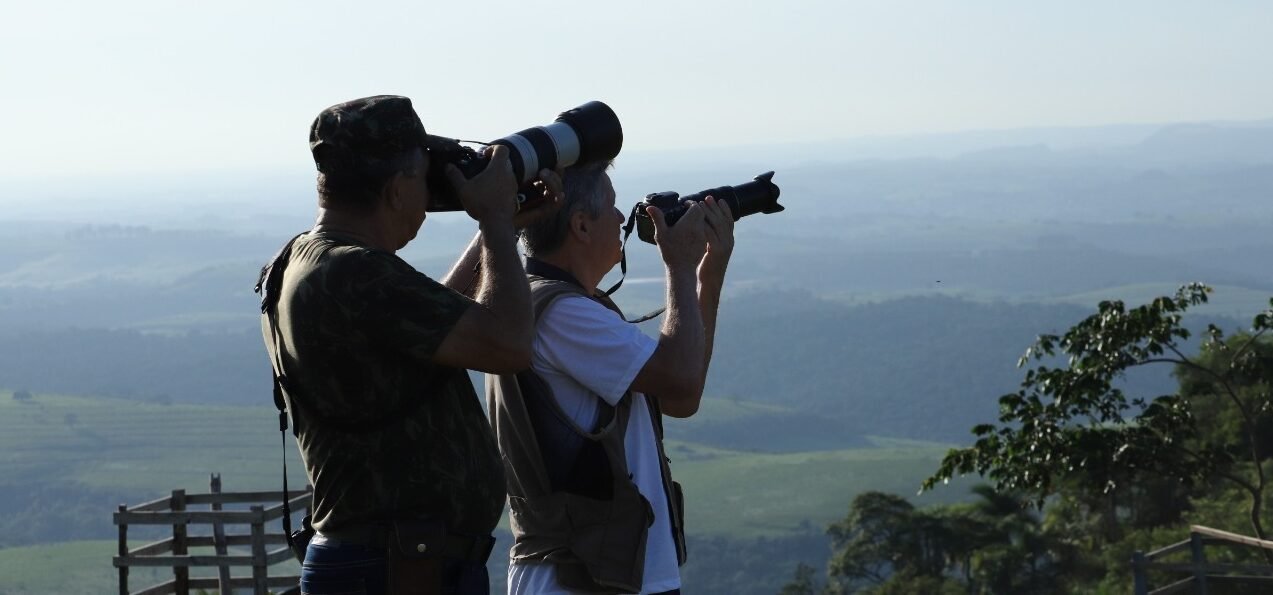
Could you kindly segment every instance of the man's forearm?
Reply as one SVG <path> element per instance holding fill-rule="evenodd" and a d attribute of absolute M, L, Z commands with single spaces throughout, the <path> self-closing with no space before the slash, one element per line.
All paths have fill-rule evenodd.
<path fill-rule="evenodd" d="M 681 362 L 685 372 L 700 380 L 701 387 L 703 356 L 706 340 L 703 314 L 698 304 L 697 281 L 692 270 L 685 272 L 668 270 L 668 279 L 667 312 L 661 331 L 661 343 L 666 343 L 675 361 Z"/>
<path fill-rule="evenodd" d="M 534 323 L 531 319 L 530 292 L 524 269 L 516 249 L 515 231 L 511 222 L 481 224 L 481 230 L 474 242 L 480 244 L 481 263 L 476 301 L 489 309 L 504 325 L 510 339 L 529 345 L 532 337 Z"/>
<path fill-rule="evenodd" d="M 705 382 L 713 353 L 717 316 L 722 288 L 722 284 L 717 282 L 704 282 L 700 281 L 698 291 L 698 302 L 704 333 L 703 377 Z"/>
<path fill-rule="evenodd" d="M 482 250 L 482 234 L 479 230 L 451 269 L 442 280 L 442 284 L 473 299 L 476 294 L 478 277 L 478 271 Z"/>

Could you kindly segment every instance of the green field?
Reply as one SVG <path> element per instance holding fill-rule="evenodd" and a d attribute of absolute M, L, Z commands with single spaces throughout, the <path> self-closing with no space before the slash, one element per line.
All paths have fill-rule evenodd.
<path fill-rule="evenodd" d="M 95 595 L 115 591 L 119 574 L 110 561 L 116 550 L 116 542 L 112 540 L 88 540 L 12 548 L 0 549 L 0 595 Z M 172 579 L 172 571 L 167 569 L 135 568 L 129 571 L 129 589 L 136 590 Z M 293 561 L 270 567 L 271 576 L 296 576 L 299 572 L 299 565 Z M 215 569 L 193 569 L 192 576 L 215 576 Z M 247 576 L 241 568 L 235 576 Z"/>
<path fill-rule="evenodd" d="M 209 473 L 221 473 L 226 491 L 280 489 L 280 447 L 275 414 L 271 407 L 229 407 L 155 404 L 100 398 L 39 394 L 26 403 L 13 400 L 8 391 L 0 391 L 0 491 L 48 482 L 96 493 L 125 494 L 132 505 L 179 488 L 192 492 L 206 492 Z M 694 434 L 696 419 L 674 422 L 679 439 L 667 444 L 675 475 L 686 489 L 688 530 L 693 534 L 745 538 L 786 535 L 820 528 L 845 514 L 850 499 L 860 491 L 875 489 L 913 496 L 920 481 L 936 466 L 947 445 L 873 438 L 871 447 L 776 454 L 728 449 L 683 439 Z M 82 541 L 0 549 L 0 594 L 104 592 L 116 584 L 111 562 L 115 541 Z M 773 406 L 709 398 L 699 414 L 718 423 L 767 415 L 779 410 Z M 966 487 L 952 486 L 916 499 L 919 504 L 966 499 Z M 86 513 L 106 527 L 118 501 L 103 500 Z M 288 437 L 289 469 L 297 486 L 305 482 L 294 446 Z M 151 575 L 135 571 L 134 586 L 146 585 Z M 133 548 L 145 542 L 139 536 Z"/>
<path fill-rule="evenodd" d="M 114 399 L 40 394 L 28 402 L 17 402 L 2 390 L 0 404 L 0 487 L 47 481 L 69 482 L 89 488 L 128 491 L 144 491 L 159 496 L 173 489 L 207 491 L 209 473 L 222 473 L 225 491 L 281 489 L 281 448 L 276 414 L 272 408 L 225 407 L 193 405 L 164 405 Z M 290 435 L 287 447 L 290 478 L 304 486 L 304 474 Z"/>

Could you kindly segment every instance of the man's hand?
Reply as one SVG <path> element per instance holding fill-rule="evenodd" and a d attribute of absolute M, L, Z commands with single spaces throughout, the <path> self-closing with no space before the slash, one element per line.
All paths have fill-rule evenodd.
<path fill-rule="evenodd" d="M 705 210 L 699 202 L 691 202 L 683 216 L 671 227 L 667 226 L 662 210 L 650 205 L 646 210 L 655 226 L 655 241 L 660 251 L 663 260 L 670 271 L 694 270 L 703 258 L 706 250 L 706 235 Z"/>
<path fill-rule="evenodd" d="M 518 229 L 522 229 L 549 216 L 557 211 L 564 202 L 564 196 L 563 185 L 560 172 L 547 169 L 542 169 L 538 175 L 538 179 L 533 182 L 533 186 L 543 199 L 541 203 L 530 209 L 519 210 L 513 219 L 514 227 Z"/>
<path fill-rule="evenodd" d="M 727 266 L 734 246 L 734 219 L 727 203 L 709 196 L 703 201 L 706 227 L 706 253 L 698 267 L 698 277 L 701 283 L 722 284 Z"/>
<path fill-rule="evenodd" d="M 468 216 L 481 223 L 504 221 L 511 221 L 517 209 L 516 198 L 517 184 L 508 155 L 508 148 L 499 145 L 486 148 L 486 153 L 490 159 L 486 167 L 471 179 L 466 178 L 454 164 L 447 164 L 445 172 Z"/>

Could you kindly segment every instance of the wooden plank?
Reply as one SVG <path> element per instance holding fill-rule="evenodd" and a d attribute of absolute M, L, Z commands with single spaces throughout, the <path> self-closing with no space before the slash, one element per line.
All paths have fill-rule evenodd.
<path fill-rule="evenodd" d="M 1172 553 L 1189 548 L 1190 540 L 1184 540 L 1182 541 L 1145 554 L 1146 558 L 1151 560 L 1155 558 L 1171 554 Z"/>
<path fill-rule="evenodd" d="M 1198 525 L 1191 525 L 1191 533 L 1196 533 L 1208 538 L 1212 541 L 1225 542 L 1243 545 L 1265 549 L 1273 550 L 1273 541 L 1262 540 L 1255 538 Z"/>
<path fill-rule="evenodd" d="M 118 525 L 118 542 L 117 555 L 122 557 L 128 555 L 127 533 L 128 527 L 126 523 Z M 129 569 L 127 566 L 118 566 L 118 591 L 119 595 L 129 595 L 128 581 Z M 118 507 L 118 513 L 123 513 L 127 511 L 127 506 L 121 503 Z"/>
<path fill-rule="evenodd" d="M 117 566 L 138 567 L 208 567 L 226 564 L 234 566 L 251 566 L 254 560 L 251 556 L 243 555 L 230 555 L 226 556 L 208 555 L 187 555 L 185 556 L 160 556 L 135 558 L 123 556 L 117 556 L 113 558 L 113 564 Z"/>
<path fill-rule="evenodd" d="M 131 556 L 149 556 L 167 553 L 171 553 L 172 538 L 167 538 L 130 550 L 123 555 Z M 187 540 L 187 547 L 215 547 L 215 538 L 211 536 L 189 536 Z M 250 546 L 253 538 L 249 535 L 232 534 L 225 536 L 226 546 Z M 285 536 L 281 534 L 267 534 L 263 537 L 267 545 L 278 545 L 287 543 Z"/>
<path fill-rule="evenodd" d="M 1213 576 L 1209 579 L 1214 583 L 1224 583 L 1232 585 L 1245 585 L 1259 583 L 1273 583 L 1273 576 L 1239 575 L 1224 575 L 1222 576 Z"/>
<path fill-rule="evenodd" d="M 210 524 L 217 521 L 227 524 L 239 524 L 246 525 L 251 524 L 259 518 L 257 512 L 227 511 L 216 512 L 212 511 L 192 511 L 191 510 L 176 512 L 118 512 L 113 515 L 116 524 L 155 525 L 188 524 Z"/>
<path fill-rule="evenodd" d="M 227 542 L 223 523 L 213 522 L 213 547 L 216 555 L 227 555 Z M 218 589 L 222 595 L 233 595 L 233 590 L 230 585 L 231 575 L 229 566 L 218 566 Z M 210 492 L 217 496 L 221 496 L 221 480 L 219 474 L 210 474 Z M 222 507 L 221 501 L 215 501 L 209 504 L 211 510 L 220 511 Z"/>
<path fill-rule="evenodd" d="M 252 536 L 244 534 L 227 534 L 225 537 L 225 542 L 227 546 L 250 546 L 252 542 Z M 187 542 L 190 547 L 215 547 L 215 536 L 191 536 L 187 538 Z M 264 538 L 267 545 L 272 545 L 285 544 L 288 540 L 280 533 L 267 533 Z"/>
<path fill-rule="evenodd" d="M 129 556 L 147 556 L 173 552 L 174 550 L 174 538 L 166 538 L 131 550 L 125 553 Z"/>
<path fill-rule="evenodd" d="M 1193 564 L 1193 575 L 1194 581 L 1197 587 L 1196 591 L 1196 595 L 1208 595 L 1209 590 L 1207 582 L 1207 575 L 1204 568 L 1207 562 L 1205 556 L 1203 536 L 1195 532 L 1191 532 L 1190 539 L 1191 560 Z"/>
<path fill-rule="evenodd" d="M 175 580 L 168 580 L 168 581 L 151 586 L 131 594 L 134 595 L 167 595 L 175 592 Z"/>
<path fill-rule="evenodd" d="M 170 495 L 147 502 L 127 508 L 127 512 L 148 512 L 168 510 L 171 500 Z"/>
<path fill-rule="evenodd" d="M 173 556 L 183 556 L 189 553 L 186 541 L 187 535 L 187 523 L 174 523 L 172 527 L 173 537 Z M 174 566 L 173 570 L 175 583 L 174 590 L 177 595 L 189 595 L 189 568 L 184 566 Z M 172 490 L 171 511 L 180 513 L 186 509 L 185 493 L 183 489 Z"/>
<path fill-rule="evenodd" d="M 267 580 L 267 586 L 271 588 L 289 588 L 298 586 L 300 578 L 299 576 L 284 576 L 282 577 L 269 577 Z M 219 579 L 211 577 L 191 578 L 191 587 L 204 589 L 213 588 L 217 588 L 217 584 Z M 247 577 L 240 577 L 230 579 L 230 586 L 234 589 L 249 589 L 253 587 L 254 583 L 254 579 Z"/>
<path fill-rule="evenodd" d="M 291 546 L 267 551 L 267 565 L 273 565 L 284 561 L 295 560 L 295 556 L 290 547 Z"/>
<path fill-rule="evenodd" d="M 1267 574 L 1273 575 L 1273 566 L 1218 563 L 1207 563 L 1201 569 L 1210 577 L 1232 573 Z M 1193 573 L 1196 567 L 1191 563 L 1157 563 L 1147 563 L 1146 568 L 1168 572 L 1176 572 Z"/>
<path fill-rule="evenodd" d="M 277 501 L 281 502 L 283 493 L 279 490 L 277 491 L 240 492 L 230 492 L 199 494 L 191 494 L 187 496 L 187 503 L 191 505 L 226 504 L 248 504 L 262 502 L 272 502 Z M 306 497 L 312 493 L 307 490 L 293 490 L 289 492 L 291 499 Z"/>
<path fill-rule="evenodd" d="M 298 511 L 302 505 L 308 508 L 311 498 L 308 493 L 302 496 L 292 498 L 288 503 L 290 508 L 293 512 Z M 280 500 L 280 503 L 265 509 L 266 520 L 271 520 L 283 517 L 283 506 Z"/>
<path fill-rule="evenodd" d="M 1193 577 L 1188 577 L 1164 587 L 1151 591 L 1149 595 L 1171 595 L 1179 593 L 1186 593 L 1191 591 L 1193 586 Z"/>
<path fill-rule="evenodd" d="M 268 564 L 264 538 L 265 532 L 263 519 L 252 524 L 251 530 L 253 541 L 251 548 L 252 554 L 252 576 L 254 580 L 253 589 L 255 595 L 267 595 L 268 589 Z M 251 512 L 257 513 L 258 517 L 264 517 L 263 507 L 259 505 L 251 506 Z"/>

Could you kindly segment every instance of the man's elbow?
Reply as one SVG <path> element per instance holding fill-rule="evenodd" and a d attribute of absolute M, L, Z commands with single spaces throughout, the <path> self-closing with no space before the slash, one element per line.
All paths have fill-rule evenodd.
<path fill-rule="evenodd" d="M 701 399 L 685 399 L 683 400 L 666 400 L 661 402 L 660 406 L 662 413 L 670 417 L 682 419 L 689 418 L 696 414 L 698 411 Z"/>
<path fill-rule="evenodd" d="M 678 382 L 675 388 L 668 393 L 666 397 L 660 399 L 660 407 L 663 413 L 669 416 L 677 418 L 689 418 L 696 414 L 699 408 L 704 387 L 700 379 L 686 378 Z"/>
<path fill-rule="evenodd" d="M 513 374 L 528 369 L 531 364 L 531 349 L 529 344 L 510 344 L 492 347 L 487 364 L 489 369 L 483 371 L 497 374 Z"/>

